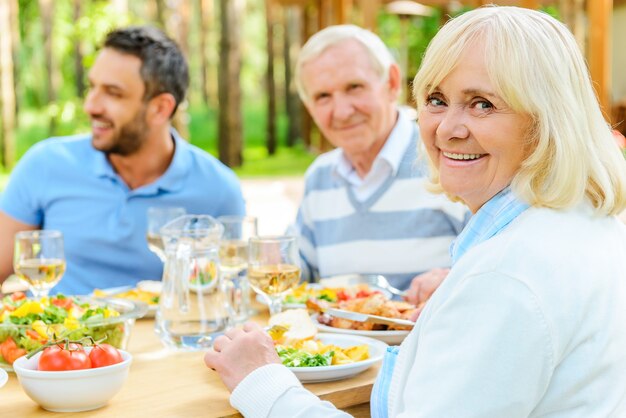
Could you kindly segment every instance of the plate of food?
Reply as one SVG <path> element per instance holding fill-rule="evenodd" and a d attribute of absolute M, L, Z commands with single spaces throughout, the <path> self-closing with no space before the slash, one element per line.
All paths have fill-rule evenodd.
<path fill-rule="evenodd" d="M 375 293 L 379 293 L 387 298 L 391 298 L 391 293 L 384 289 L 379 288 L 366 284 L 360 284 L 336 287 L 330 287 L 317 283 L 302 283 L 283 298 L 283 307 L 286 309 L 306 308 L 306 302 L 310 299 L 316 299 L 334 303 L 368 296 Z M 267 300 L 262 296 L 257 294 L 257 301 L 264 304 L 268 304 Z"/>
<path fill-rule="evenodd" d="M 144 318 L 153 318 L 156 313 L 162 288 L 162 284 L 160 281 L 146 280 L 142 280 L 137 283 L 136 287 L 129 286 L 125 286 L 103 289 L 95 289 L 91 296 L 95 298 L 109 298 L 113 297 L 119 299 L 127 299 L 144 303 L 148 306 L 148 310 Z"/>
<path fill-rule="evenodd" d="M 272 317 L 270 321 L 271 328 L 269 332 L 275 342 L 277 352 L 283 364 L 289 368 L 298 378 L 303 383 L 321 382 L 338 380 L 351 377 L 364 371 L 381 361 L 387 348 L 387 344 L 378 340 L 360 336 L 318 333 L 306 310 L 302 309 L 296 309 L 283 312 Z"/>
<path fill-rule="evenodd" d="M 364 330 L 343 328 L 339 328 L 319 323 L 319 314 L 313 314 L 311 317 L 314 322 L 318 322 L 317 327 L 320 332 L 327 333 L 341 334 L 342 335 L 364 337 L 380 341 L 390 345 L 399 345 L 408 335 L 410 331 L 408 330 Z"/>
<path fill-rule="evenodd" d="M 307 303 L 308 307 L 317 312 L 312 318 L 321 332 L 363 336 L 380 340 L 390 344 L 400 344 L 410 331 L 411 326 L 376 324 L 377 323 L 355 321 L 333 316 L 324 312 L 329 308 L 336 308 L 342 310 L 387 318 L 408 320 L 418 307 L 406 302 L 391 300 L 379 294 L 373 294 L 366 297 L 335 303 L 331 303 L 319 300 L 315 302 L 311 300 Z"/>

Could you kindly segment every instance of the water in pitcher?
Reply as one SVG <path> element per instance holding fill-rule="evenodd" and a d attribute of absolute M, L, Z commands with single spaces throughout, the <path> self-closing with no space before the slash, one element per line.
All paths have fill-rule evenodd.
<path fill-rule="evenodd" d="M 166 260 L 164 268 L 163 288 L 156 317 L 155 329 L 161 340 L 167 347 L 180 350 L 203 350 L 212 346 L 214 339 L 225 331 L 231 324 L 231 312 L 228 300 L 220 284 L 218 252 L 222 226 L 209 216 L 203 215 L 187 215 L 173 221 L 162 229 L 165 244 Z"/>

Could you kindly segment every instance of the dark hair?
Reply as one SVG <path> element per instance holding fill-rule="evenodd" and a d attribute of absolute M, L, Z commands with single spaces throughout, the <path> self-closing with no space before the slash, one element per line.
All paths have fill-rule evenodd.
<path fill-rule="evenodd" d="M 148 100 L 162 93 L 170 93 L 175 97 L 176 104 L 170 116 L 174 115 L 179 104 L 184 100 L 189 83 L 188 65 L 178 45 L 162 31 L 154 27 L 148 26 L 136 26 L 112 30 L 107 34 L 103 47 L 109 48 L 138 57 L 142 62 L 140 73 L 145 85 L 144 99 Z"/>

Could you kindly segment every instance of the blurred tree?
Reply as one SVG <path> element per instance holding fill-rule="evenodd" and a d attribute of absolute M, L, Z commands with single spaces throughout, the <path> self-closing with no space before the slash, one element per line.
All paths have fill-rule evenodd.
<path fill-rule="evenodd" d="M 243 163 L 242 145 L 242 125 L 240 77 L 241 69 L 240 36 L 240 26 L 245 4 L 244 0 L 219 0 L 220 10 L 220 55 L 218 75 L 219 115 L 218 141 L 219 155 L 220 160 L 230 167 L 238 167 Z"/>
<path fill-rule="evenodd" d="M 210 32 L 208 29 L 207 23 L 213 21 L 213 2 L 210 0 L 196 0 L 199 13 L 198 24 L 199 52 L 201 83 L 201 94 L 203 102 L 206 107 L 210 107 L 209 76 L 209 62 L 207 52 L 207 45 Z"/>
<path fill-rule="evenodd" d="M 268 104 L 266 143 L 268 154 L 271 155 L 275 154 L 277 145 L 276 134 L 276 86 L 274 78 L 274 28 L 275 22 L 274 11 L 276 7 L 271 0 L 266 0 L 266 17 L 267 39 L 267 65 L 266 80 Z"/>
<path fill-rule="evenodd" d="M 11 25 L 11 20 L 17 18 L 11 14 L 19 12 L 15 4 L 11 5 L 9 0 L 0 2 L 0 28 L 9 28 L 0 37 L 0 105 L 2 112 L 0 138 L 0 164 L 4 167 L 11 168 L 15 162 L 15 136 L 16 114 L 16 106 L 14 76 L 13 45 Z"/>
<path fill-rule="evenodd" d="M 51 103 L 55 101 L 57 93 L 58 68 L 54 59 L 53 48 L 53 33 L 54 11 L 54 2 L 51 0 L 39 0 L 43 30 L 42 37 L 44 48 L 45 58 L 46 90 L 46 103 Z"/>
<path fill-rule="evenodd" d="M 77 30 L 73 39 L 74 47 L 74 57 L 75 79 L 76 93 L 78 97 L 83 97 L 85 89 L 84 78 L 84 69 L 82 49 L 82 40 L 79 32 Z M 80 21 L 82 12 L 81 5 L 84 1 L 82 0 L 73 0 L 73 21 L 76 22 Z"/>
<path fill-rule="evenodd" d="M 287 122 L 286 145 L 290 147 L 294 146 L 297 139 L 301 137 L 301 117 L 302 105 L 298 96 L 292 74 L 292 71 L 295 66 L 295 58 L 299 52 L 300 38 L 299 33 L 300 25 L 298 9 L 291 7 L 285 7 L 283 12 L 284 44 L 283 48 L 285 77 L 285 109 L 287 116 Z"/>

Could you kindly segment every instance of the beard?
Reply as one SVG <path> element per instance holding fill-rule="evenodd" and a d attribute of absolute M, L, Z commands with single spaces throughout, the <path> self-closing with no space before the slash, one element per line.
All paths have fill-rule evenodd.
<path fill-rule="evenodd" d="M 96 148 L 108 155 L 113 154 L 124 156 L 131 155 L 141 148 L 147 136 L 148 128 L 145 118 L 146 112 L 145 107 L 142 107 L 132 120 L 121 126 L 120 130 L 115 132 L 113 137 L 108 144 Z"/>

